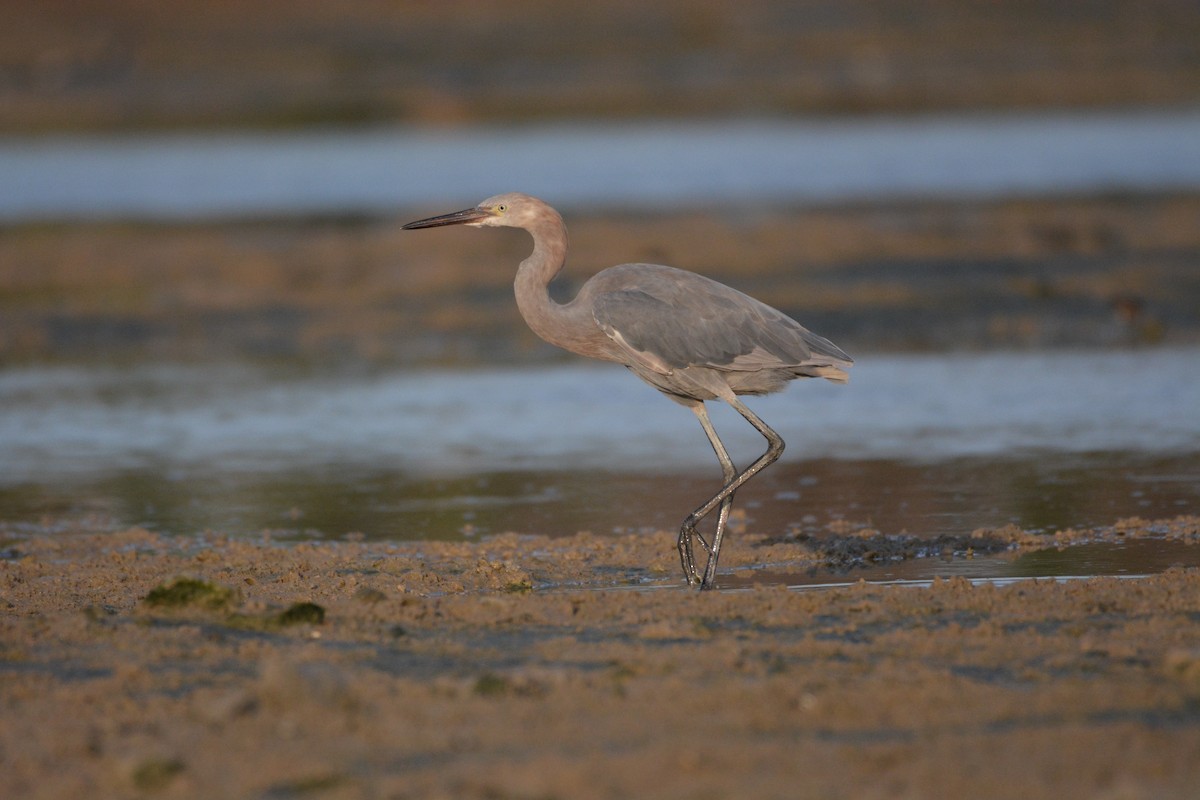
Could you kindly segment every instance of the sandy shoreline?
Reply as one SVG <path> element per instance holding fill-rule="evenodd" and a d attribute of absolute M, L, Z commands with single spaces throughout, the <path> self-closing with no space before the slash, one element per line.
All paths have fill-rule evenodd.
<path fill-rule="evenodd" d="M 388 122 L 451 124 L 463 121 L 786 114 L 904 113 L 985 108 L 1073 108 L 1193 104 L 1200 73 L 1195 46 L 1200 17 L 1194 4 L 1164 0 L 1076 5 L 1069 10 L 1037 4 L 968 4 L 939 0 L 896 6 L 876 0 L 798 6 L 777 0 L 725 4 L 670 1 L 651 6 L 626 0 L 594 6 L 522 0 L 501 4 L 446 0 L 438 4 L 352 0 L 336 5 L 261 0 L 234 6 L 183 0 L 165 10 L 144 0 L 116 0 L 80 7 L 55 0 L 10 0 L 11 23 L 0 31 L 0 99 L 5 127 L 17 131 L 254 126 Z"/>
<path fill-rule="evenodd" d="M 181 539 L 136 529 L 7 536 L 0 565 L 0 710 L 0 794 L 6 797 L 128 796 L 283 797 L 927 797 L 1194 797 L 1200 766 L 1200 570 L 1174 568 L 1154 577 L 976 586 L 959 578 L 916 589 L 863 584 L 811 593 L 769 587 L 701 595 L 678 587 L 638 592 L 619 587 L 633 576 L 669 580 L 677 569 L 668 531 L 646 536 L 549 538 L 509 534 L 474 543 L 250 542 L 217 536 Z M 1200 519 L 1128 520 L 1106 529 L 1034 536 L 1012 528 L 977 533 L 1028 548 L 1072 541 L 1157 536 L 1197 545 Z M 727 566 L 737 569 L 764 562 L 812 563 L 826 554 L 803 543 L 743 539 L 730 545 Z M 197 581 L 198 595 L 184 596 L 180 577 Z"/>
<path fill-rule="evenodd" d="M 832 208 L 752 209 L 731 219 L 714 211 L 642 216 L 604 213 L 571 216 L 572 258 L 555 288 L 568 296 L 601 267 L 632 261 L 673 264 L 714 277 L 775 305 L 855 354 L 867 351 L 1133 346 L 1192 343 L 1200 337 L 1195 263 L 1200 253 L 1200 195 L 1158 194 L 1137 196 L 886 203 Z M 565 355 L 537 339 L 518 316 L 512 296 L 513 270 L 531 247 L 523 232 L 484 237 L 470 230 L 437 237 L 414 237 L 398 228 L 398 220 L 286 220 L 139 226 L 108 223 L 4 228 L 0 241 L 0 360 L 9 363 L 251 360 L 347 368 L 545 362 Z"/>

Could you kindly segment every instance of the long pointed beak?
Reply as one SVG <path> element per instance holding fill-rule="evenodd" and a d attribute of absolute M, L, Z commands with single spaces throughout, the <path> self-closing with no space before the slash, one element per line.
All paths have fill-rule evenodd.
<path fill-rule="evenodd" d="M 471 208 L 460 211 L 428 218 L 412 222 L 402 226 L 403 229 L 415 229 L 450 225 L 461 224 L 470 224 L 492 216 L 490 210 L 479 208 Z"/>

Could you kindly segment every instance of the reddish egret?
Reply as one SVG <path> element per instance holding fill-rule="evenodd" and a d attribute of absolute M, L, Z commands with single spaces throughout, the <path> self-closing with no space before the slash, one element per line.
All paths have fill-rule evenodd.
<path fill-rule="evenodd" d="M 564 266 L 567 249 L 567 230 L 558 212 L 539 199 L 518 192 L 491 197 L 473 208 L 412 222 L 402 227 L 412 229 L 459 224 L 523 228 L 533 236 L 534 252 L 518 266 L 514 291 L 520 312 L 532 330 L 549 343 L 584 356 L 620 363 L 658 390 L 694 411 L 723 469 L 724 487 L 684 519 L 677 542 L 685 579 L 705 590 L 713 586 L 724 531 L 736 490 L 779 457 L 785 447 L 782 438 L 739 400 L 737 395 L 759 395 L 778 391 L 794 378 L 817 377 L 845 383 L 852 360 L 838 346 L 813 333 L 779 311 L 725 285 L 688 271 L 652 264 L 622 264 L 601 271 L 585 283 L 574 300 L 562 305 L 551 299 L 547 287 Z M 744 470 L 738 472 L 709 419 L 704 402 L 720 399 L 732 406 L 768 441 L 767 451 Z M 696 530 L 697 523 L 715 509 L 719 509 L 711 544 Z M 708 554 L 704 572 L 697 574 L 693 540 L 698 540 Z"/>

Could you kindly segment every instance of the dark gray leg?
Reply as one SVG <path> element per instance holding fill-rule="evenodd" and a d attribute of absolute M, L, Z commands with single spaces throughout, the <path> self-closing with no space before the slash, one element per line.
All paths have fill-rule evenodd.
<path fill-rule="evenodd" d="M 695 528 L 695 524 L 699 521 L 699 517 L 690 516 L 681 528 L 678 543 L 679 550 L 685 578 L 689 584 L 700 583 L 701 579 L 696 571 L 692 543 L 693 537 L 699 539 L 708 554 L 708 562 L 711 562 L 714 550 L 719 550 L 720 543 L 733 501 L 732 492 L 722 502 L 719 509 L 714 542 L 711 548 Z M 703 402 L 691 407 L 700 422 L 721 465 L 725 484 L 729 484 L 736 475 L 736 468 L 713 427 Z M 708 570 L 706 563 L 706 575 Z"/>
<path fill-rule="evenodd" d="M 732 394 L 727 401 L 768 440 L 768 450 L 745 470 L 727 481 L 726 485 L 719 492 L 698 508 L 685 520 L 681 529 L 681 540 L 685 531 L 695 535 L 696 523 L 719 505 L 723 505 L 745 482 L 779 458 L 783 451 L 785 444 L 781 437 L 767 425 L 755 414 Z M 700 582 L 700 589 L 713 588 L 721 543 L 720 536 L 723 531 L 719 530 L 718 535 L 709 551 L 709 557 L 704 574 Z"/>

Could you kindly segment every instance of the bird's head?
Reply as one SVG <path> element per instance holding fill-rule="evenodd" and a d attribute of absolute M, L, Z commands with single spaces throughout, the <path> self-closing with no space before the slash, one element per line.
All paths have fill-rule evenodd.
<path fill-rule="evenodd" d="M 486 226 L 497 227 L 502 226 L 524 228 L 528 229 L 535 226 L 542 220 L 550 216 L 557 217 L 557 213 L 549 205 L 534 197 L 520 193 L 507 193 L 488 198 L 472 208 L 420 220 L 403 225 L 403 229 L 412 229 L 461 224 L 477 227 Z"/>

